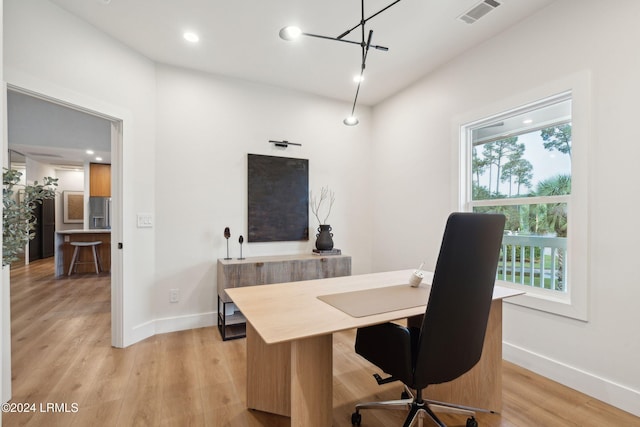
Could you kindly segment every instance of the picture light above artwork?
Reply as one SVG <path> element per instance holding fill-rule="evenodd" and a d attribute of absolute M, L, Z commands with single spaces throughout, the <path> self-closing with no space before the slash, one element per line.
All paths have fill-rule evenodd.
<path fill-rule="evenodd" d="M 278 147 L 287 148 L 289 145 L 300 146 L 303 144 L 290 142 L 286 140 L 279 141 L 273 140 L 269 140 L 269 143 L 273 143 L 273 144 Z"/>

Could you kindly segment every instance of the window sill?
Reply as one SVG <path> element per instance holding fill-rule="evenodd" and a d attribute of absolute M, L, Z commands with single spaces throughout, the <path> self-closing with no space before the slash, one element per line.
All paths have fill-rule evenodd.
<path fill-rule="evenodd" d="M 510 298 L 504 301 L 506 303 L 520 306 L 586 322 L 588 320 L 586 298 L 580 298 L 580 295 L 572 295 L 569 293 L 561 293 L 557 291 L 535 288 L 499 280 L 495 282 L 501 286 L 526 292 L 525 294 Z"/>

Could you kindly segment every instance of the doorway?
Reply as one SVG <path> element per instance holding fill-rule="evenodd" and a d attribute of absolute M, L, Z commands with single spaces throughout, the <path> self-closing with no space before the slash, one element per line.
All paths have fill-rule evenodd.
<path fill-rule="evenodd" d="M 26 163 L 36 164 L 34 174 L 25 174 L 30 181 L 46 176 L 65 177 L 64 188 L 60 188 L 54 206 L 48 206 L 44 209 L 54 210 L 55 230 L 83 229 L 88 228 L 88 211 L 81 222 L 66 222 L 63 192 L 84 192 L 87 196 L 84 200 L 84 207 L 88 209 L 89 163 L 111 164 L 111 188 L 112 194 L 110 234 L 112 243 L 110 252 L 111 264 L 111 301 L 112 346 L 122 347 L 122 258 L 117 242 L 122 242 L 122 211 L 121 207 L 122 187 L 122 119 L 103 112 L 19 87 L 7 85 L 7 124 L 9 148 L 24 155 Z M 42 221 L 47 228 L 51 228 L 51 221 Z M 83 178 L 71 178 L 75 174 Z"/>

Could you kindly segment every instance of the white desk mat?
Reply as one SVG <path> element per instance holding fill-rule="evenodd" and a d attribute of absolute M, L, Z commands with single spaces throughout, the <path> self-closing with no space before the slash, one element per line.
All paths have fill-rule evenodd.
<path fill-rule="evenodd" d="M 410 286 L 407 284 L 379 288 L 318 296 L 317 298 L 353 317 L 362 317 L 420 306 L 426 305 L 431 286 L 424 284 L 416 288 Z"/>

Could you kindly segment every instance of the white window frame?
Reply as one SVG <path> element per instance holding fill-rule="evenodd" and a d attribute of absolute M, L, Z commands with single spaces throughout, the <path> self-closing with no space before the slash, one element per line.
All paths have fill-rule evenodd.
<path fill-rule="evenodd" d="M 585 321 L 588 319 L 589 269 L 589 248 L 588 207 L 589 167 L 588 154 L 590 150 L 590 107 L 591 101 L 589 72 L 584 71 L 550 83 L 458 117 L 454 119 L 453 127 L 455 134 L 454 140 L 458 141 L 454 156 L 456 176 L 454 178 L 457 209 L 461 211 L 471 211 L 471 129 L 489 120 L 495 120 L 506 113 L 525 109 L 548 100 L 558 99 L 569 93 L 572 101 L 572 191 L 570 196 L 564 196 L 568 204 L 568 234 L 567 239 L 568 263 L 566 292 L 553 291 L 510 282 L 500 281 L 500 285 L 522 290 L 527 294 L 506 300 L 505 302 Z M 513 199 L 514 203 L 531 203 L 532 199 Z"/>

